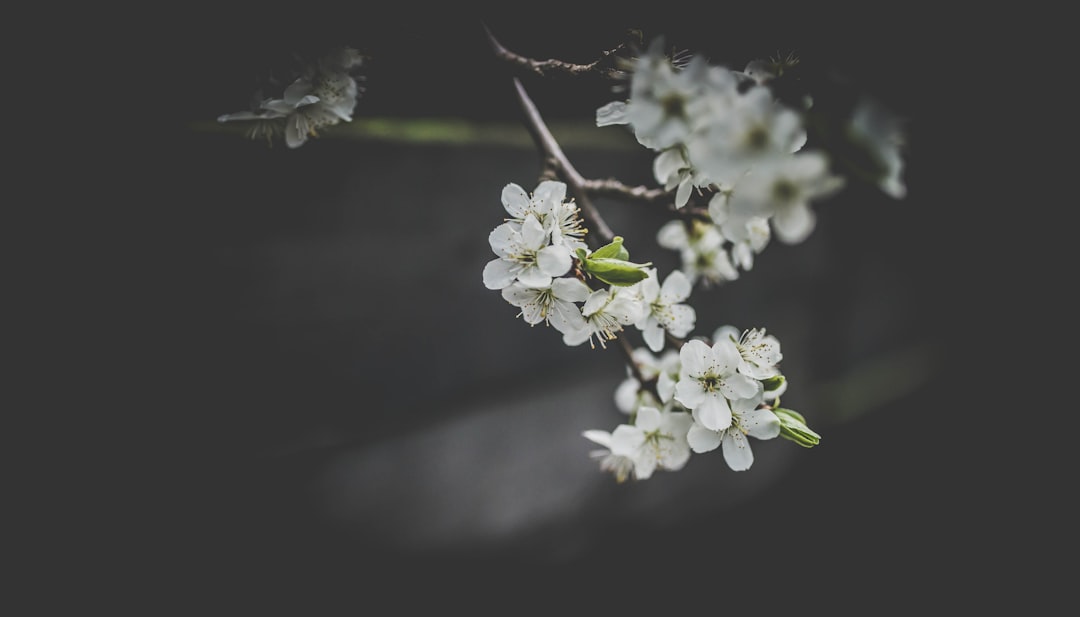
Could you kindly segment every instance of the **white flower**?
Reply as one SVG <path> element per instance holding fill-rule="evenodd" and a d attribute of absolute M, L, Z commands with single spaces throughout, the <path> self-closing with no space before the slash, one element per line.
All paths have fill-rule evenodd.
<path fill-rule="evenodd" d="M 647 348 L 635 348 L 631 353 L 631 359 L 635 364 L 641 377 L 647 381 L 656 380 L 656 391 L 660 398 L 658 402 L 651 391 L 642 387 L 642 383 L 635 377 L 633 372 L 627 366 L 627 376 L 617 387 L 614 394 L 616 407 L 625 414 L 631 414 L 643 406 L 661 407 L 671 402 L 680 371 L 679 351 L 669 349 L 657 359 Z"/>
<path fill-rule="evenodd" d="M 685 466 L 691 454 L 686 435 L 693 421 L 689 414 L 682 412 L 660 411 L 653 407 L 642 407 L 638 411 L 633 425 L 621 424 L 607 437 L 600 431 L 586 431 L 585 436 L 610 449 L 602 455 L 604 459 L 608 459 L 608 466 L 617 472 L 622 471 L 625 479 L 625 459 L 632 461 L 633 477 L 637 480 L 646 480 L 658 469 L 673 471 L 678 470 Z"/>
<path fill-rule="evenodd" d="M 722 430 L 730 425 L 732 416 L 729 400 L 745 399 L 755 397 L 760 398 L 763 388 L 760 382 L 737 372 L 740 357 L 734 342 L 729 339 L 718 339 L 711 347 L 700 340 L 695 339 L 685 343 L 680 350 L 681 371 L 674 395 L 675 400 L 694 411 L 695 419 L 710 430 Z"/>
<path fill-rule="evenodd" d="M 733 326 L 725 325 L 716 330 L 713 337 L 713 341 L 726 340 L 733 341 L 739 353 L 738 372 L 758 380 L 764 380 L 781 374 L 778 365 L 782 358 L 780 343 L 775 336 L 767 334 L 764 328 L 759 329 L 755 328 L 744 331 L 740 334 L 739 330 Z"/>
<path fill-rule="evenodd" d="M 489 243 L 492 249 L 499 257 L 487 263 L 483 272 L 483 282 L 488 289 L 502 289 L 510 285 L 515 279 L 528 287 L 545 288 L 550 286 L 554 277 L 560 277 L 569 271 L 572 261 L 568 247 L 561 245 L 548 245 L 548 236 L 538 220 L 530 213 L 525 218 L 518 231 L 510 222 L 499 225 L 489 235 Z"/>
<path fill-rule="evenodd" d="M 763 440 L 775 438 L 780 434 L 780 420 L 771 410 L 764 408 L 756 408 L 760 401 L 760 396 L 752 399 L 732 400 L 732 420 L 728 427 L 717 430 L 708 427 L 700 421 L 697 410 L 694 411 L 694 422 L 688 431 L 687 438 L 690 448 L 696 453 L 704 453 L 714 450 L 721 445 L 724 458 L 730 468 L 735 471 L 749 470 L 755 460 L 747 436 Z"/>
<path fill-rule="evenodd" d="M 775 159 L 758 165 L 749 173 L 745 175 L 733 191 L 728 208 L 731 224 L 744 223 L 755 216 L 763 216 L 770 219 L 777 236 L 782 241 L 789 244 L 801 242 L 810 235 L 815 226 L 816 218 L 810 207 L 810 201 L 831 195 L 843 186 L 842 178 L 830 174 L 826 157 L 818 152 L 808 152 Z"/>
<path fill-rule="evenodd" d="M 740 97 L 735 98 L 724 114 L 711 114 L 712 123 L 686 143 L 690 160 L 710 177 L 728 186 L 736 184 L 743 174 L 762 161 L 796 152 L 805 142 L 806 134 L 802 127 L 801 117 L 794 111 L 773 99 L 771 91 L 763 86 L 754 86 Z"/>
<path fill-rule="evenodd" d="M 589 456 L 600 461 L 600 467 L 602 471 L 613 473 L 617 482 L 622 483 L 634 472 L 634 460 L 628 455 L 614 452 L 612 448 L 613 434 L 606 431 L 596 430 L 587 430 L 582 433 L 584 437 L 604 447 L 603 448 L 590 451 Z"/>
<path fill-rule="evenodd" d="M 563 333 L 578 329 L 584 326 L 584 319 L 579 308 L 575 303 L 582 302 L 588 297 L 590 290 L 582 281 L 572 277 L 562 277 L 554 279 L 549 287 L 540 288 L 528 287 L 516 280 L 502 290 L 502 295 L 511 305 L 521 308 L 520 314 L 527 323 L 533 325 L 543 322 L 548 323 Z"/>
<path fill-rule="evenodd" d="M 689 280 L 682 272 L 677 270 L 670 273 L 661 286 L 658 281 L 657 270 L 653 268 L 648 270 L 648 277 L 635 285 L 647 312 L 634 325 L 643 332 L 643 337 L 650 350 L 657 352 L 661 351 L 664 345 L 664 329 L 679 338 L 684 337 L 693 329 L 696 319 L 696 313 L 693 307 L 683 303 L 690 295 L 692 286 Z"/>
<path fill-rule="evenodd" d="M 602 348 L 606 348 L 606 342 L 615 339 L 624 326 L 635 323 L 641 316 L 644 311 L 644 307 L 639 299 L 627 287 L 613 287 L 609 290 L 595 290 L 586 300 L 582 308 L 582 313 L 586 322 L 585 327 L 565 333 L 563 339 L 567 346 L 577 346 L 588 340 L 594 349 L 593 336 L 599 342 Z"/>
<path fill-rule="evenodd" d="M 588 248 L 582 237 L 586 234 L 578 209 L 572 200 L 566 201 L 566 184 L 558 181 L 545 180 L 538 184 L 532 195 L 528 194 L 519 184 L 511 183 L 504 186 L 501 197 L 504 208 L 510 215 L 508 221 L 520 227 L 527 215 L 532 214 L 541 224 L 545 232 L 550 235 L 551 244 L 567 246 L 572 252 L 578 248 Z"/>
<path fill-rule="evenodd" d="M 906 186 L 901 177 L 903 169 L 903 161 L 900 150 L 904 146 L 905 138 L 899 118 L 877 101 L 869 96 L 865 96 L 857 102 L 851 122 L 851 132 L 860 142 L 872 152 L 877 162 L 883 169 L 878 182 L 879 188 L 893 198 L 900 199 L 906 195 Z"/>
<path fill-rule="evenodd" d="M 705 285 L 713 285 L 738 279 L 739 275 L 724 248 L 725 240 L 716 226 L 707 222 L 696 220 L 691 223 L 689 231 L 682 220 L 673 220 L 663 225 L 658 232 L 657 241 L 660 246 L 679 251 L 681 260 L 681 270 L 692 285 L 702 280 Z"/>

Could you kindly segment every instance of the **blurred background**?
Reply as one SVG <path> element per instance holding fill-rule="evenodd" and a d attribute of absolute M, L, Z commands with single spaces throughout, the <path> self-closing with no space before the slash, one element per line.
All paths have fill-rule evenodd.
<path fill-rule="evenodd" d="M 134 395 L 144 411 L 143 465 L 131 465 L 136 563 L 148 563 L 140 602 L 156 609 L 254 609 L 307 615 L 333 605 L 351 613 L 385 600 L 406 608 L 438 600 L 456 606 L 569 598 L 576 590 L 619 606 L 650 581 L 682 607 L 762 602 L 776 609 L 812 605 L 871 609 L 910 584 L 910 601 L 957 589 L 952 570 L 972 567 L 971 538 L 960 521 L 970 461 L 948 445 L 956 426 L 956 303 L 948 298 L 958 273 L 945 251 L 958 219 L 940 171 L 951 155 L 937 143 L 942 127 L 925 96 L 947 80 L 932 68 L 943 34 L 920 15 L 847 12 L 694 8 L 672 16 L 621 11 L 619 15 L 407 13 L 336 7 L 313 24 L 298 16 L 236 9 L 168 18 L 179 33 L 156 56 L 172 86 L 154 110 L 167 123 L 167 156 L 147 162 L 144 259 L 131 261 L 142 307 L 128 315 L 148 356 L 133 362 Z M 749 472 L 730 472 L 719 453 L 693 456 L 684 470 L 622 485 L 600 470 L 581 431 L 613 428 L 622 421 L 612 396 L 626 372 L 619 349 L 566 348 L 552 329 L 528 327 L 480 278 L 491 253 L 486 234 L 503 219 L 500 191 L 507 182 L 535 187 L 542 162 L 525 129 L 507 69 L 493 60 L 481 24 L 485 22 L 507 48 L 529 57 L 589 63 L 634 27 L 738 69 L 754 58 L 795 52 L 803 62 L 845 77 L 877 96 L 907 121 L 906 199 L 898 201 L 857 183 L 816 208 L 819 226 L 802 245 L 771 243 L 739 281 L 693 293 L 699 335 L 725 324 L 765 328 L 781 340 L 789 387 L 783 404 L 801 412 L 823 440 L 810 450 L 781 439 L 753 442 L 755 464 Z M 250 140 L 214 118 L 245 108 L 266 65 L 330 41 L 351 45 L 371 56 L 353 123 L 335 126 L 295 151 Z M 581 174 L 651 185 L 651 156 L 620 127 L 595 128 L 595 109 L 618 97 L 602 81 L 524 78 L 523 83 Z M 670 271 L 676 256 L 655 244 L 656 229 L 670 218 L 662 209 L 601 199 L 595 204 L 635 257 Z"/>

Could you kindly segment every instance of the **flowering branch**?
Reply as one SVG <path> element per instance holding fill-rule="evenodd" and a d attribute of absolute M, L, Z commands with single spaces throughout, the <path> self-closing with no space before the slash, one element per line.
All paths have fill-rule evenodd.
<path fill-rule="evenodd" d="M 516 93 L 526 118 L 526 124 L 535 142 L 547 158 L 549 165 L 553 165 L 559 175 L 573 194 L 589 227 L 606 243 L 612 241 L 615 235 L 591 202 L 585 187 L 585 180 L 568 159 L 548 128 L 535 105 L 525 90 L 519 79 L 515 77 L 513 81 Z M 497 41 L 491 37 L 492 45 L 498 45 Z"/>

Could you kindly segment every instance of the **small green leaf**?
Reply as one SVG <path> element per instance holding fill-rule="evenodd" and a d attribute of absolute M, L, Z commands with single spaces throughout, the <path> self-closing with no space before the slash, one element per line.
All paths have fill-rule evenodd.
<path fill-rule="evenodd" d="M 602 258 L 598 259 L 590 258 L 583 261 L 583 270 L 598 279 L 609 284 L 619 286 L 628 286 L 638 282 L 648 277 L 648 273 L 645 268 L 651 266 L 651 263 L 639 264 L 617 259 Z"/>
<path fill-rule="evenodd" d="M 576 251 L 579 261 L 585 262 L 587 258 L 587 251 L 583 248 L 577 248 Z"/>

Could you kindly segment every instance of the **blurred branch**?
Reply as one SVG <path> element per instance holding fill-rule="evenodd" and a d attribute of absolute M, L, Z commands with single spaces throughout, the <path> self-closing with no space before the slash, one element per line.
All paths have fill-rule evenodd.
<path fill-rule="evenodd" d="M 493 35 L 484 23 L 484 28 L 493 49 L 495 55 L 498 59 L 507 63 L 519 71 L 527 72 L 543 77 L 551 77 L 562 76 L 579 77 L 593 75 L 613 81 L 625 78 L 625 72 L 617 68 L 614 64 L 619 52 L 629 49 L 630 45 L 626 42 L 620 44 L 612 49 L 601 52 L 601 57 L 588 64 L 577 64 L 556 59 L 538 60 L 519 55 L 507 49 Z M 635 35 L 634 31 L 630 31 L 627 35 Z"/>

